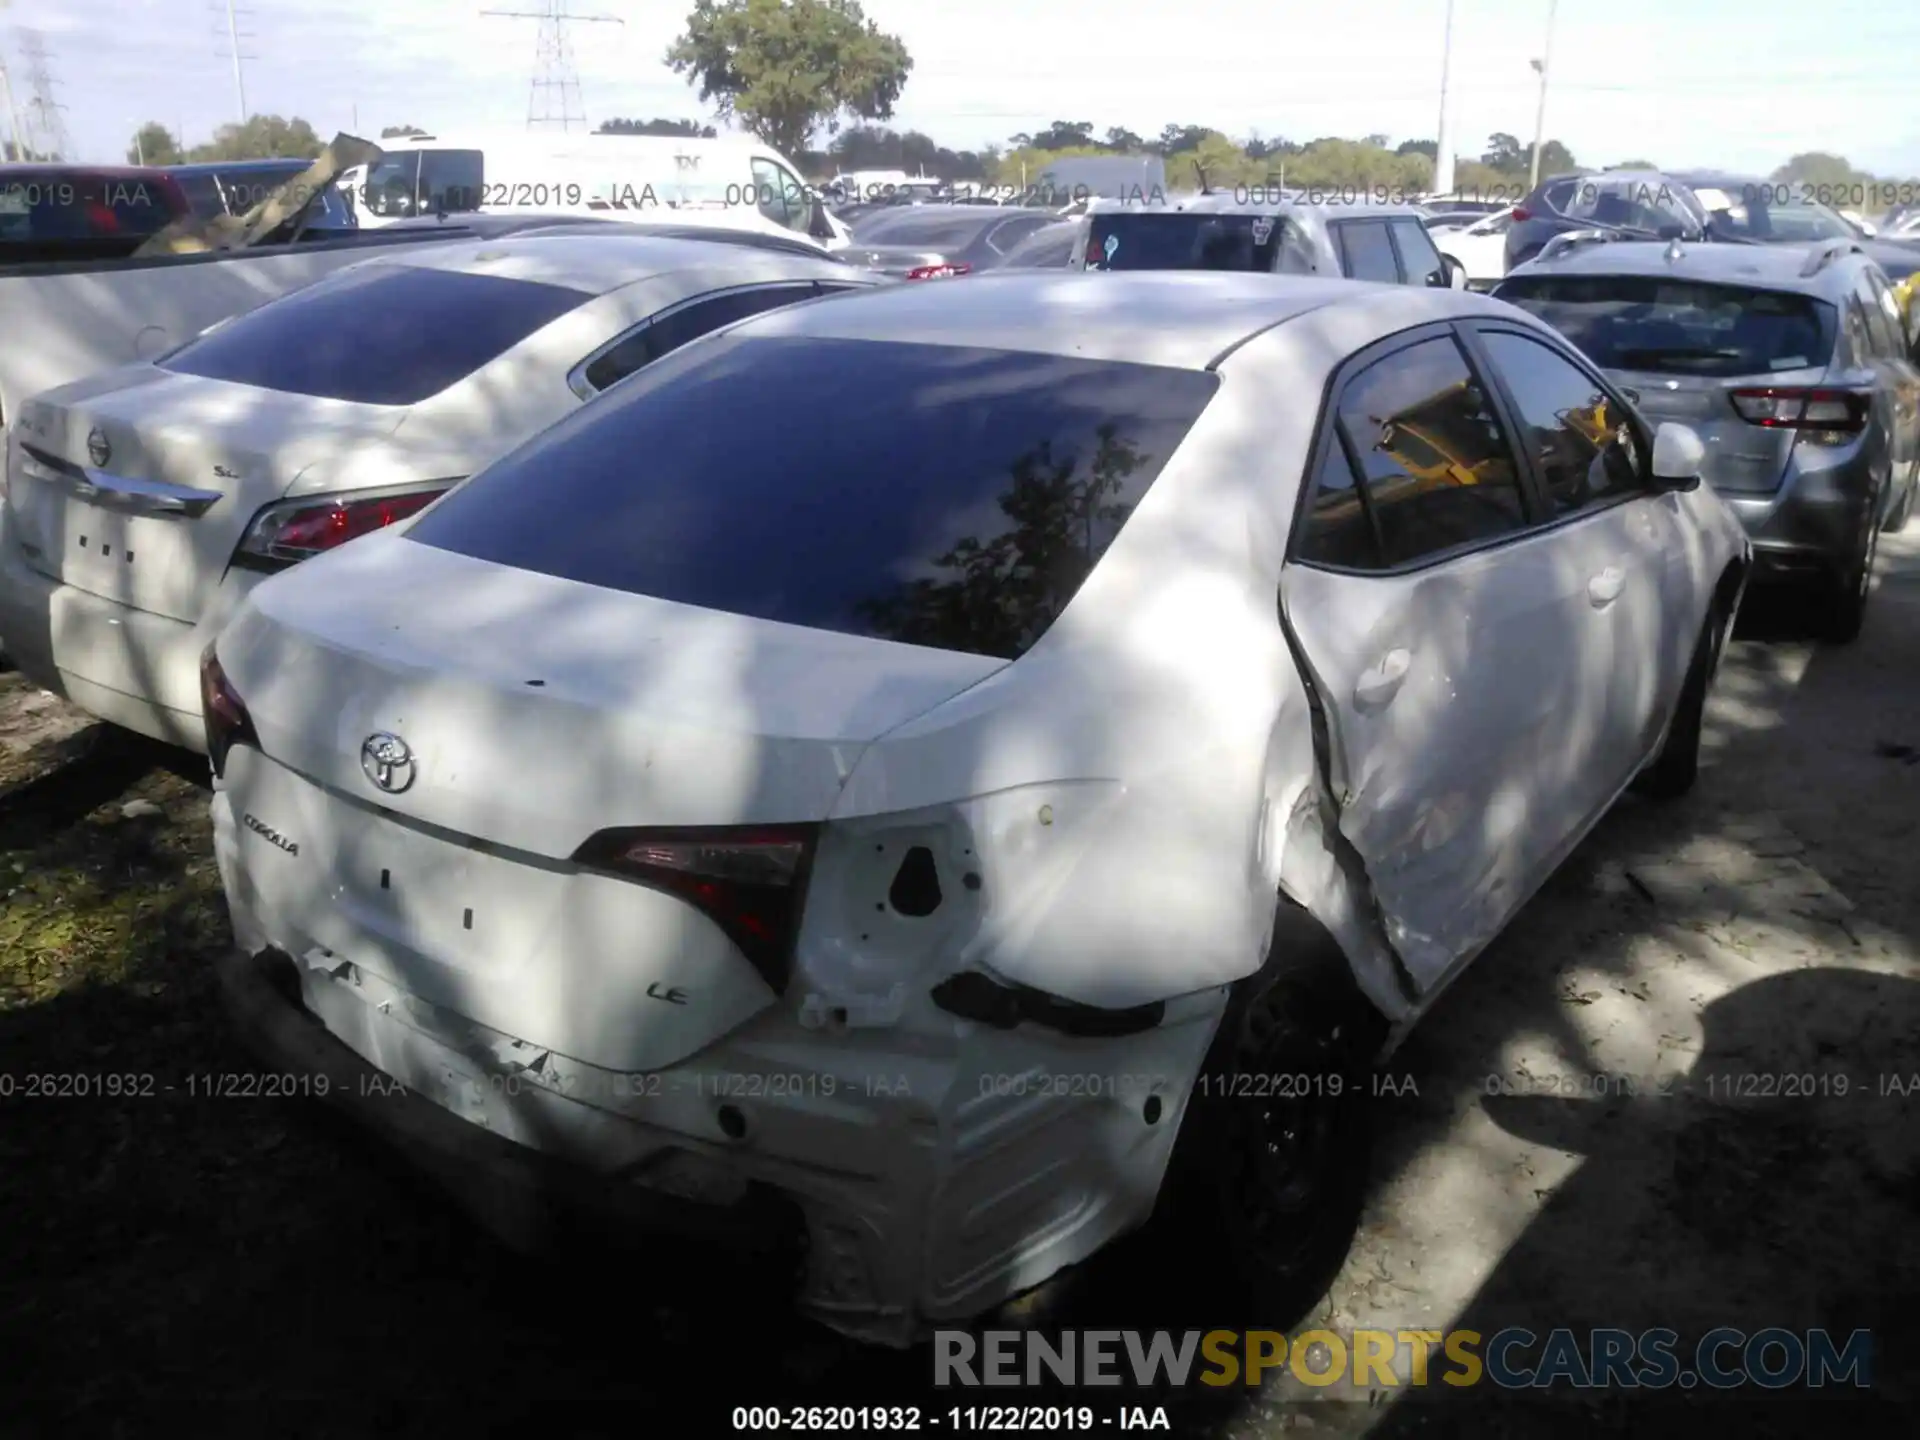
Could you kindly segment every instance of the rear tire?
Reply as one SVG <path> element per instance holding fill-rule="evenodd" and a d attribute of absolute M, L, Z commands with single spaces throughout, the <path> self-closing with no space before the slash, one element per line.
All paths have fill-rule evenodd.
<path fill-rule="evenodd" d="M 1676 800 L 1691 791 L 1697 781 L 1706 702 L 1724 638 L 1724 627 L 1717 609 L 1710 614 L 1698 640 L 1666 738 L 1656 759 L 1636 778 L 1633 789 L 1653 800 Z"/>
<path fill-rule="evenodd" d="M 1251 979 L 1233 999 L 1188 1103 L 1155 1227 L 1161 1231 L 1161 1257 L 1179 1294 L 1196 1302 L 1195 1323 L 1288 1322 L 1305 1314 L 1327 1291 L 1350 1251 L 1364 1201 L 1371 1153 L 1373 1056 L 1384 1033 L 1384 1022 L 1343 971 L 1319 965 Z"/>
<path fill-rule="evenodd" d="M 1832 644 L 1849 644 L 1860 635 L 1869 597 L 1880 526 L 1870 520 L 1859 551 L 1851 562 L 1827 581 L 1820 594 L 1818 619 L 1821 638 Z"/>

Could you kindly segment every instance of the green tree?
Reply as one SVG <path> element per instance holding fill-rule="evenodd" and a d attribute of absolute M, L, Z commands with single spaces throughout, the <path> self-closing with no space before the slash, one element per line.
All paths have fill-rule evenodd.
<path fill-rule="evenodd" d="M 1621 161 L 1607 167 L 1610 170 L 1622 170 L 1651 171 L 1660 169 L 1653 161 L 1642 159 L 1631 159 Z"/>
<path fill-rule="evenodd" d="M 1772 174 L 1773 181 L 1804 186 L 1841 189 L 1870 181 L 1871 177 L 1855 169 L 1844 157 L 1826 152 L 1804 152 L 1793 156 Z"/>
<path fill-rule="evenodd" d="M 289 119 L 274 115 L 254 115 L 243 124 L 222 125 L 209 143 L 193 147 L 188 156 L 191 161 L 225 161 L 267 158 L 315 158 L 326 146 L 306 120 L 297 117 Z"/>
<path fill-rule="evenodd" d="M 701 101 L 714 104 L 722 117 L 735 118 L 769 146 L 790 155 L 804 150 L 816 128 L 837 134 L 844 113 L 868 120 L 889 119 L 914 63 L 902 42 L 866 19 L 858 0 L 697 0 L 684 31 L 665 54 L 668 66 L 698 86 Z"/>
<path fill-rule="evenodd" d="M 384 126 L 381 130 L 379 138 L 383 139 L 413 136 L 423 136 L 431 133 L 422 128 L 411 125 Z"/>
<path fill-rule="evenodd" d="M 595 133 L 602 134 L 693 138 L 713 139 L 717 133 L 715 127 L 684 119 L 655 118 L 643 121 L 635 119 L 609 119 L 596 127 Z"/>
<path fill-rule="evenodd" d="M 1496 132 L 1489 137 L 1486 149 L 1480 158 L 1480 163 L 1491 169 L 1505 173 L 1525 173 L 1529 163 L 1529 147 L 1523 144 L 1513 135 L 1503 132 Z"/>
<path fill-rule="evenodd" d="M 1110 127 L 1105 133 L 1105 143 L 1111 150 L 1127 153 L 1136 153 L 1146 149 L 1146 142 L 1142 137 L 1123 127 Z"/>
<path fill-rule="evenodd" d="M 127 148 L 126 157 L 128 163 L 155 166 L 164 166 L 182 163 L 186 156 L 178 138 L 162 122 L 150 121 L 140 126 Z"/>

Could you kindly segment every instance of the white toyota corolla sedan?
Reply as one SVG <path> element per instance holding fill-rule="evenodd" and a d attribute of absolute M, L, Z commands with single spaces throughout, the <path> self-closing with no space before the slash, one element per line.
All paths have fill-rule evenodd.
<path fill-rule="evenodd" d="M 834 261 L 733 242 L 590 233 L 503 238 L 421 249 L 363 262 L 216 327 L 170 354 L 50 390 L 22 407 L 8 440 L 6 510 L 0 529 L 0 636 L 23 673 L 105 721 L 195 749 L 204 743 L 198 700 L 198 660 L 219 627 L 262 576 L 418 511 L 466 475 L 684 341 L 764 309 L 876 283 L 877 277 Z"/>
<path fill-rule="evenodd" d="M 527 1195 L 611 1198 L 643 1224 L 693 1225 L 750 1243 L 805 1233 L 807 1310 L 849 1334 L 891 1344 L 984 1310 L 1160 1214 L 1262 1296 L 1322 1288 L 1350 1241 L 1365 1165 L 1367 1072 L 1631 784 L 1670 797 L 1694 779 L 1704 700 L 1750 564 L 1743 529 L 1699 478 L 1701 443 L 1681 426 L 1650 433 L 1607 380 L 1547 328 L 1499 302 L 1462 292 L 1271 276 L 1130 274 L 1102 286 L 1031 272 L 878 291 L 762 315 L 682 350 L 485 469 L 426 513 L 261 585 L 219 638 L 203 669 L 217 849 L 239 946 L 221 973 L 240 1030 L 276 1070 L 310 1072 L 498 1223 Z"/>

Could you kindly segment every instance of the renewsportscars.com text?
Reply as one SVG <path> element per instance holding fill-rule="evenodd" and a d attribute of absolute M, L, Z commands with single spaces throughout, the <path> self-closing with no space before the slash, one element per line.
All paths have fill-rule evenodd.
<path fill-rule="evenodd" d="M 1690 1342 L 1671 1329 L 1554 1329 L 1543 1335 L 1516 1326 L 1488 1334 L 1469 1330 L 1310 1330 L 1292 1338 L 1278 1331 L 1039 1331 L 935 1332 L 933 1383 L 939 1388 L 1063 1385 L 1076 1387 L 1257 1386 L 1284 1373 L 1309 1386 L 1373 1389 L 1492 1386 L 1504 1389 L 1707 1389 L 1871 1386 L 1873 1339 L 1864 1329 L 1839 1337 L 1824 1331 L 1715 1329 Z"/>

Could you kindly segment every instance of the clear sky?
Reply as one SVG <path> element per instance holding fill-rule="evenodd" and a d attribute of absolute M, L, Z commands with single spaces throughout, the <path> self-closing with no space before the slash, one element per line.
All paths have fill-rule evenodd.
<path fill-rule="evenodd" d="M 916 63 L 894 123 L 964 149 L 1065 118 L 1153 133 L 1169 122 L 1304 141 L 1325 134 L 1432 138 L 1437 127 L 1445 0 L 866 0 L 867 15 L 904 39 Z M 1829 149 L 1874 172 L 1920 176 L 1920 4 L 1905 0 L 1559 0 L 1546 125 L 1585 164 L 1634 159 L 1767 171 L 1798 150 Z M 481 18 L 482 8 L 533 9 L 521 0 L 238 0 L 248 108 L 308 119 L 320 132 L 408 123 L 434 128 L 525 123 L 537 25 L 529 20 Z M 197 143 L 238 112 L 224 0 L 16 0 L 0 9 L 0 39 L 18 90 L 23 89 L 18 26 L 44 34 L 56 93 L 80 159 L 119 159 L 137 122 L 156 118 Z M 1476 155 L 1495 129 L 1531 140 L 1537 89 L 1529 63 L 1545 42 L 1548 0 L 1456 0 L 1451 91 L 1456 152 Z M 572 26 L 586 116 L 708 118 L 693 91 L 660 61 L 689 8 L 682 0 L 572 0 L 574 13 L 616 15 L 626 23 Z"/>

